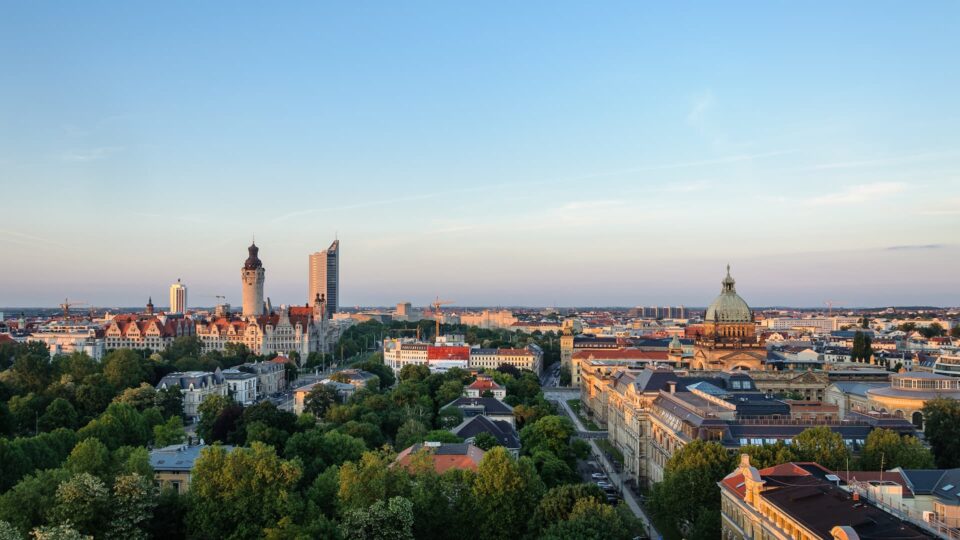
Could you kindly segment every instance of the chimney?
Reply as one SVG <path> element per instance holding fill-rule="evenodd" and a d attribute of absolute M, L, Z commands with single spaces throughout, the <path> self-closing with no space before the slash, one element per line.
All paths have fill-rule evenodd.
<path fill-rule="evenodd" d="M 671 394 L 675 394 L 676 386 L 676 381 L 668 381 L 669 393 Z"/>
<path fill-rule="evenodd" d="M 860 498 L 859 492 L 855 491 L 854 491 L 852 495 L 852 499 L 854 502 L 858 502 Z"/>

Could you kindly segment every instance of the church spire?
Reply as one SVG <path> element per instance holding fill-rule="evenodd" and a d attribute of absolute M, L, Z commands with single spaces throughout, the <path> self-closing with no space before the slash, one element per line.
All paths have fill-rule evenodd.
<path fill-rule="evenodd" d="M 732 277 L 730 273 L 730 266 L 728 262 L 727 267 L 727 272 L 726 277 L 722 281 L 722 292 L 728 292 L 735 293 L 735 281 Z"/>

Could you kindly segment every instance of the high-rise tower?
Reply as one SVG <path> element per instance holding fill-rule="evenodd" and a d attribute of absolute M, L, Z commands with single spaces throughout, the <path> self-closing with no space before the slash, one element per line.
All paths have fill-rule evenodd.
<path fill-rule="evenodd" d="M 170 290 L 170 306 L 169 310 L 171 314 L 185 314 L 187 307 L 187 288 L 182 284 L 180 279 L 178 279 L 177 283 L 171 285 Z"/>
<path fill-rule="evenodd" d="M 326 300 L 326 313 L 328 318 L 337 312 L 339 304 L 339 240 L 335 240 L 328 249 L 309 255 L 309 276 L 308 301 L 312 303 L 319 294 Z"/>
<path fill-rule="evenodd" d="M 244 317 L 262 315 L 264 310 L 264 297 L 263 290 L 265 275 L 265 270 L 258 256 L 259 248 L 253 243 L 248 249 L 249 255 L 244 264 L 242 271 L 242 314 Z"/>

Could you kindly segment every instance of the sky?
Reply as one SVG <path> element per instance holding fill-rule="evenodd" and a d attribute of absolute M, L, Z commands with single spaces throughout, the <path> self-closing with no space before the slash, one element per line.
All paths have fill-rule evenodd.
<path fill-rule="evenodd" d="M 728 262 L 743 297 L 752 305 L 822 306 L 959 305 L 960 254 L 960 3 L 954 2 L 458 2 L 0 2 L 0 306 L 54 306 L 65 297 L 98 305 L 166 305 L 168 285 L 182 277 L 192 305 L 213 305 L 218 294 L 240 304 L 240 269 L 254 234 L 266 272 L 266 294 L 275 305 L 307 301 L 307 255 L 341 239 L 341 305 L 422 304 L 438 296 L 463 305 L 587 306 L 706 305 L 717 295 Z"/>

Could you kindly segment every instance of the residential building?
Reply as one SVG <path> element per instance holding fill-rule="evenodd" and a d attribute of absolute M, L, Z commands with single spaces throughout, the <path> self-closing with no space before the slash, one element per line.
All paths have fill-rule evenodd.
<path fill-rule="evenodd" d="M 42 326 L 28 337 L 28 341 L 36 341 L 44 343 L 53 357 L 59 354 L 85 353 L 95 360 L 100 361 L 105 353 L 106 347 L 105 332 L 99 325 L 88 322 L 77 322 L 64 321 L 55 322 Z"/>
<path fill-rule="evenodd" d="M 177 282 L 171 285 L 169 293 L 170 301 L 169 307 L 170 305 L 169 313 L 182 315 L 187 313 L 187 288 L 178 278 Z M 148 303 L 149 307 L 152 312 L 152 300 Z"/>
<path fill-rule="evenodd" d="M 401 451 L 395 459 L 394 464 L 404 468 L 409 468 L 412 464 L 416 463 L 415 458 L 419 455 L 425 455 L 438 475 L 452 469 L 477 471 L 485 452 L 481 449 L 471 444 L 465 443 L 444 443 L 428 441 L 424 443 L 418 443 Z"/>
<path fill-rule="evenodd" d="M 506 396 L 506 389 L 494 381 L 493 378 L 487 375 L 478 375 L 475 381 L 465 387 L 463 396 L 468 397 L 486 397 L 482 394 L 489 392 L 493 398 L 503 400 Z"/>
<path fill-rule="evenodd" d="M 465 419 L 480 416 L 485 416 L 494 421 L 503 421 L 514 427 L 517 425 L 513 413 L 513 407 L 496 398 L 488 397 L 481 397 L 477 398 L 471 397 L 461 397 L 441 407 L 443 409 L 450 407 L 455 407 L 461 410 Z"/>
<path fill-rule="evenodd" d="M 922 429 L 924 424 L 923 407 L 928 400 L 940 398 L 960 399 L 960 378 L 933 373 L 917 372 L 904 372 L 890 375 L 890 383 L 884 386 L 875 387 L 866 390 L 866 395 L 870 410 L 910 420 L 918 429 Z"/>
<path fill-rule="evenodd" d="M 163 377 L 157 386 L 157 390 L 164 390 L 175 386 L 180 388 L 183 396 L 183 415 L 192 421 L 199 418 L 198 406 L 210 395 L 228 396 L 228 387 L 219 368 L 213 372 L 193 371 L 171 373 Z"/>
<path fill-rule="evenodd" d="M 807 540 L 914 539 L 927 539 L 932 537 L 928 529 L 906 522 L 864 499 L 856 492 L 851 494 L 837 485 L 838 477 L 816 463 L 787 463 L 759 470 L 752 466 L 748 455 L 743 454 L 738 468 L 720 482 L 722 539 L 786 540 L 791 539 Z"/>
<path fill-rule="evenodd" d="M 265 270 L 258 256 L 259 248 L 253 243 L 248 248 L 248 256 L 241 270 L 242 286 L 242 317 L 258 317 L 264 315 L 264 292 Z"/>
<path fill-rule="evenodd" d="M 339 304 L 339 240 L 335 240 L 326 250 L 313 253 L 309 257 L 308 301 L 312 302 L 318 296 L 325 298 L 327 305 L 327 311 L 328 317 L 338 312 Z"/>
<path fill-rule="evenodd" d="M 504 420 L 494 420 L 482 415 L 465 418 L 462 423 L 450 430 L 454 434 L 463 439 L 465 443 L 472 444 L 480 433 L 487 433 L 491 435 L 515 457 L 519 455 L 521 444 L 518 432 L 514 426 Z"/>
<path fill-rule="evenodd" d="M 228 369 L 221 372 L 229 394 L 233 400 L 242 405 L 247 406 L 254 404 L 258 400 L 257 383 L 258 375 L 237 369 Z"/>
<path fill-rule="evenodd" d="M 198 445 L 177 444 L 149 451 L 149 463 L 154 472 L 155 485 L 162 489 L 171 489 L 182 495 L 188 492 L 194 466 L 202 451 L 210 446 L 204 444 Z M 226 445 L 220 447 L 229 452 L 233 450 L 233 446 Z"/>
<path fill-rule="evenodd" d="M 280 356 L 272 361 L 266 362 L 247 363 L 237 366 L 239 370 L 255 374 L 257 377 L 257 394 L 261 397 L 270 396 L 285 390 L 287 386 L 286 375 L 286 368 L 284 364 L 290 360 L 285 357 Z"/>
<path fill-rule="evenodd" d="M 104 334 L 105 346 L 106 350 L 125 348 L 140 350 L 147 349 L 154 351 L 163 351 L 178 337 L 196 335 L 194 320 L 180 316 L 163 315 L 150 317 L 139 314 L 116 315 L 110 322 Z"/>

